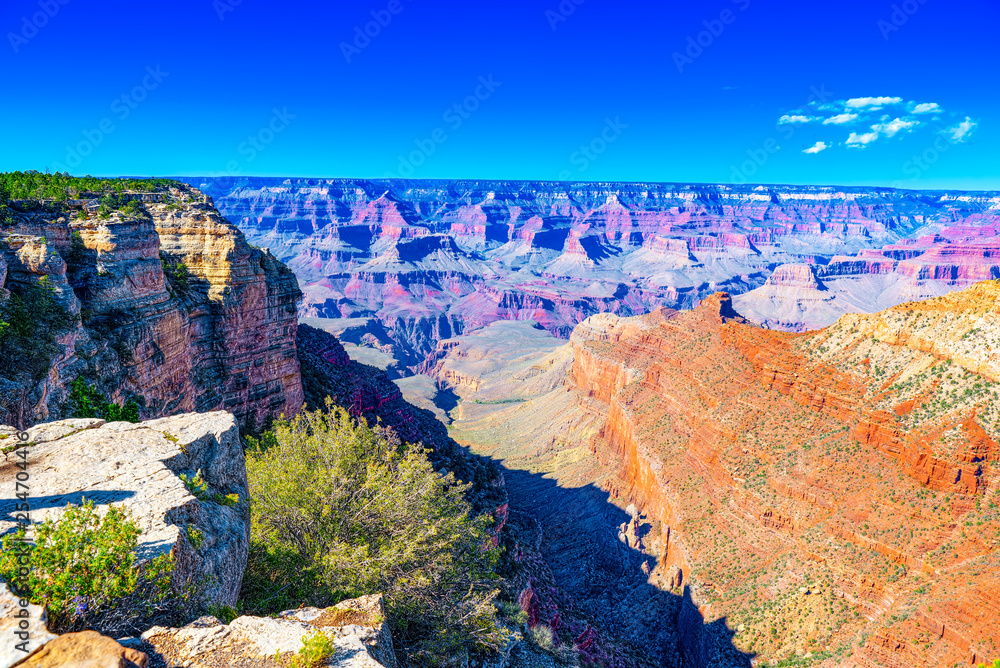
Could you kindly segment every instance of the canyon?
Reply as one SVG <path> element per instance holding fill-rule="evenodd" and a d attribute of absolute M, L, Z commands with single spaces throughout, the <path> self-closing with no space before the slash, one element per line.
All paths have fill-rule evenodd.
<path fill-rule="evenodd" d="M 574 326 L 595 312 L 631 316 L 663 308 L 690 308 L 718 290 L 728 291 L 749 318 L 768 327 L 798 331 L 828 325 L 845 312 L 871 312 L 910 300 L 930 298 L 1000 274 L 1000 194 L 837 187 L 632 183 L 322 179 L 243 177 L 191 177 L 189 181 L 213 197 L 220 211 L 242 229 L 251 243 L 267 248 L 294 271 L 303 289 L 299 315 L 340 320 L 342 340 L 377 347 L 397 358 L 402 376 L 434 366 L 437 342 L 472 331 L 499 320 L 533 320 L 560 338 L 568 338 Z"/>
<path fill-rule="evenodd" d="M 76 215 L 58 203 L 18 211 L 5 232 L 0 278 L 12 293 L 43 281 L 76 323 L 58 338 L 61 350 L 43 378 L 0 396 L 0 422 L 13 423 L 19 409 L 28 423 L 67 418 L 71 380 L 82 376 L 114 401 L 136 400 L 144 418 L 224 410 L 233 414 L 234 428 L 250 432 L 277 416 L 332 402 L 426 446 L 434 468 L 470 482 L 473 507 L 496 518 L 494 544 L 505 546 L 503 596 L 587 662 L 608 667 L 798 665 L 873 667 L 967 665 L 1000 657 L 998 623 L 1000 352 L 1000 195 L 848 188 L 244 178 L 175 183 L 137 215 Z M 553 657 L 526 641 L 510 649 L 509 665 L 550 665 Z"/>
<path fill-rule="evenodd" d="M 449 431 L 456 440 L 505 464 L 512 505 L 532 503 L 547 539 L 541 548 L 565 586 L 587 605 L 596 571 L 584 555 L 614 554 L 611 543 L 632 551 L 633 592 L 645 584 L 687 597 L 705 621 L 692 640 L 684 635 L 684 614 L 677 614 L 678 646 L 687 665 L 743 665 L 717 652 L 730 644 L 709 632 L 715 623 L 732 632 L 732 647 L 759 663 L 829 666 L 966 666 L 1000 657 L 997 614 L 1000 588 L 1000 489 L 997 464 L 1000 453 L 1000 281 L 986 281 L 961 292 L 876 313 L 845 315 L 829 328 L 802 334 L 768 331 L 745 320 L 727 293 L 713 294 L 692 311 L 663 310 L 631 318 L 599 313 L 580 324 L 565 344 L 530 323 L 496 323 L 471 334 L 442 342 L 436 376 L 459 396 Z M 619 596 L 614 634 L 630 636 L 621 619 L 633 620 L 630 635 L 655 648 L 639 597 Z M 620 511 L 578 522 L 583 490 Z M 542 477 L 549 485 L 518 483 Z M 560 560 L 574 554 L 581 558 L 572 565 Z"/>
<path fill-rule="evenodd" d="M 995 289 L 982 282 L 1000 277 L 1000 200 L 995 193 L 914 192 L 867 188 L 241 178 L 194 180 L 248 236 L 289 264 L 302 284 L 301 321 L 338 336 L 352 357 L 376 362 L 395 380 L 405 400 L 434 412 L 457 442 L 502 464 L 512 533 L 537 546 L 542 564 L 522 589 L 539 623 L 561 629 L 603 656 L 625 657 L 625 665 L 920 665 L 967 665 L 996 656 L 997 493 Z"/>

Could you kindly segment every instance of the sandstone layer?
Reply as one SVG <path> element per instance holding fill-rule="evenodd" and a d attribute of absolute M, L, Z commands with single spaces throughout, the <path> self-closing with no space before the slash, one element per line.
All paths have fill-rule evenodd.
<path fill-rule="evenodd" d="M 133 399 L 139 402 L 144 419 L 193 411 L 226 410 L 235 414 L 240 425 L 254 427 L 283 412 L 290 415 L 300 409 L 303 397 L 295 352 L 296 302 L 300 294 L 294 275 L 271 254 L 248 245 L 242 233 L 219 214 L 197 190 L 179 184 L 167 193 L 168 202 L 145 203 L 143 215 L 124 217 L 116 210 L 107 218 L 54 206 L 16 215 L 0 243 L 1 271 L 7 289 L 36 284 L 43 278 L 54 287 L 58 302 L 80 322 L 58 339 L 63 351 L 52 360 L 50 373 L 40 381 L 21 381 L 24 397 L 20 411 L 23 425 L 64 418 L 70 383 L 80 375 L 118 403 Z M 17 392 L 9 386 L 0 403 L 10 417 Z M 185 280 L 176 280 L 168 268 L 184 264 Z"/>
<path fill-rule="evenodd" d="M 619 508 L 633 503 L 638 510 L 620 525 L 604 522 L 608 538 L 587 541 L 598 548 L 618 541 L 650 559 L 641 571 L 659 591 L 688 585 L 695 610 L 708 622 L 690 626 L 683 611 L 660 621 L 679 629 L 678 648 L 691 665 L 710 665 L 717 644 L 705 628 L 729 628 L 734 646 L 758 661 L 793 659 L 810 666 L 967 665 L 1000 657 L 1000 578 L 1000 445 L 1000 282 L 989 281 L 944 297 L 901 305 L 873 315 L 848 314 L 828 328 L 802 335 L 760 330 L 737 313 L 728 294 L 715 295 L 690 312 L 662 311 L 637 318 L 596 315 L 577 327 L 567 349 L 539 348 L 532 359 L 526 346 L 507 355 L 524 359 L 507 370 L 467 363 L 499 343 L 465 336 L 451 345 L 438 370 L 452 380 L 463 401 L 452 411 L 454 436 L 477 452 L 495 454 L 511 470 L 542 473 L 554 482 L 552 499 L 566 499 L 570 489 L 591 483 L 608 492 Z M 552 550 L 567 551 L 557 533 L 581 534 L 572 512 L 537 510 L 540 520 L 553 534 Z M 507 472 L 513 502 L 519 498 Z"/>

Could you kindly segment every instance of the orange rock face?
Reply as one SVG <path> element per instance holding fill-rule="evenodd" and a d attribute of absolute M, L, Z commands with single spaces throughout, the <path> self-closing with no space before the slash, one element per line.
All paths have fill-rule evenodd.
<path fill-rule="evenodd" d="M 943 298 L 903 305 L 875 315 L 847 315 L 827 329 L 804 334 L 772 332 L 753 327 L 733 311 L 729 295 L 717 294 L 689 313 L 661 312 L 636 318 L 596 316 L 579 325 L 571 340 L 575 359 L 569 377 L 582 402 L 606 404 L 606 419 L 591 448 L 616 477 L 609 490 L 656 518 L 662 550 L 657 571 L 680 569 L 707 618 L 726 616 L 739 646 L 765 660 L 808 654 L 816 665 L 901 666 L 962 665 L 1000 657 L 1000 498 L 998 487 L 1000 386 L 1000 283 L 989 281 Z"/>

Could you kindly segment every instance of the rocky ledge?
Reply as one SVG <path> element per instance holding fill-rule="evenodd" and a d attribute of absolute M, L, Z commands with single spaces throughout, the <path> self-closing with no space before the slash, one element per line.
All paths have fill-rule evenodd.
<path fill-rule="evenodd" d="M 372 595 L 345 601 L 326 609 L 302 608 L 281 613 L 277 618 L 239 617 L 227 625 L 212 616 L 203 617 L 182 628 L 155 627 L 143 634 L 140 641 L 122 641 L 127 644 L 143 649 L 160 665 L 170 668 L 182 666 L 186 668 L 279 668 L 303 647 L 303 640 L 317 633 L 325 633 L 332 641 L 334 651 L 318 665 L 357 668 L 396 668 L 396 662 L 381 596 Z"/>
<path fill-rule="evenodd" d="M 250 525 L 247 478 L 242 444 L 234 417 L 225 411 L 202 414 L 187 414 L 135 424 L 121 422 L 107 423 L 98 419 L 72 419 L 38 425 L 28 430 L 26 463 L 30 479 L 31 518 L 35 523 L 60 517 L 67 505 L 93 501 L 99 512 L 111 504 L 124 505 L 142 530 L 137 551 L 141 561 L 170 553 L 174 559 L 173 587 L 195 584 L 203 604 L 235 605 L 248 555 Z M 8 446 L 0 470 L 0 482 L 6 490 L 13 490 L 22 459 L 18 450 Z M 12 529 L 17 498 L 1 498 L 0 503 L 0 535 Z M 206 486 L 194 496 L 179 475 L 194 476 L 200 471 Z M 0 427 L 4 444 L 15 441 L 12 427 Z M 188 536 L 199 531 L 203 537 L 198 547 L 193 546 Z"/>

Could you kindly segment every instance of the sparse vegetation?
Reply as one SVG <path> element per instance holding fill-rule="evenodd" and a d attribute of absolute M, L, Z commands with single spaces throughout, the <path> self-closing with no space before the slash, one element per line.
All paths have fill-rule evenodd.
<path fill-rule="evenodd" d="M 287 662 L 283 662 L 279 654 L 275 655 L 275 660 L 290 668 L 317 668 L 325 663 L 325 660 L 332 656 L 335 651 L 335 646 L 332 638 L 322 631 L 317 631 L 302 638 L 303 646 L 298 653 L 291 657 Z"/>
<path fill-rule="evenodd" d="M 202 471 L 199 469 L 193 477 L 182 473 L 179 477 L 185 485 L 189 492 L 199 500 L 205 498 L 207 491 L 207 485 L 202 476 Z"/>
<path fill-rule="evenodd" d="M 204 541 L 204 533 L 194 525 L 188 524 L 185 528 L 185 533 L 193 548 L 196 550 L 200 549 Z"/>
<path fill-rule="evenodd" d="M 173 293 L 187 294 L 190 288 L 191 276 L 188 267 L 181 261 L 172 258 L 162 251 L 160 254 L 162 268 L 169 287 Z"/>

